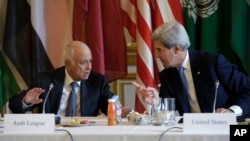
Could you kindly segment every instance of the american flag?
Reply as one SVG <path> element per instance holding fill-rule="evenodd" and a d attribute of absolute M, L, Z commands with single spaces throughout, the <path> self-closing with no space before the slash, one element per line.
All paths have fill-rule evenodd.
<path fill-rule="evenodd" d="M 132 38 L 136 41 L 137 53 L 136 76 L 136 80 L 141 86 L 148 87 L 155 87 L 157 90 L 159 87 L 159 81 L 158 74 L 163 68 L 161 64 L 158 60 L 154 58 L 153 53 L 154 52 L 151 37 L 153 30 L 163 23 L 169 21 L 176 20 L 183 24 L 183 14 L 181 0 L 126 0 L 121 0 L 121 4 L 123 17 L 123 25 L 128 31 Z M 135 106 L 135 110 L 139 112 L 144 112 L 146 109 L 149 113 L 151 111 L 151 107 L 143 102 L 140 95 L 136 94 Z"/>

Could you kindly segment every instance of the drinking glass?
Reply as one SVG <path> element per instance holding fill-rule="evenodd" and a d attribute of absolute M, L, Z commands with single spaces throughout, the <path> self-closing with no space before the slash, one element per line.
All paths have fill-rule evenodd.
<path fill-rule="evenodd" d="M 161 98 L 160 101 L 160 105 L 156 107 L 153 107 L 152 112 L 152 123 L 155 125 L 175 125 L 175 98 Z"/>

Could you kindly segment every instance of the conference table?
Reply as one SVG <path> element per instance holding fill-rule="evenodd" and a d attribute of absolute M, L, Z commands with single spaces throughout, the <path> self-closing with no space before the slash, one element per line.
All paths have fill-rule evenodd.
<path fill-rule="evenodd" d="M 0 141 L 73 141 L 117 141 L 229 141 L 229 133 L 191 133 L 193 134 L 183 132 L 183 124 L 176 123 L 175 125 L 169 126 L 155 126 L 151 124 L 141 125 L 134 125 L 128 122 L 126 118 L 122 119 L 122 122 L 114 126 L 107 126 L 107 117 L 78 117 L 79 120 L 87 120 L 95 122 L 85 126 L 69 127 L 63 126 L 60 124 L 56 125 L 56 131 L 53 133 L 45 134 L 41 133 L 37 134 L 9 134 L 3 133 L 3 126 L 1 126 L 0 131 Z M 62 118 L 61 123 L 66 122 L 70 118 Z"/>

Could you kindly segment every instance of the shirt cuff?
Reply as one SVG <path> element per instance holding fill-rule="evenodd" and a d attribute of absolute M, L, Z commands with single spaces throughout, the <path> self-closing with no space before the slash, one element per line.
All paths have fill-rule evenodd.
<path fill-rule="evenodd" d="M 33 104 L 28 105 L 24 103 L 24 100 L 22 100 L 22 108 L 25 109 L 32 106 Z"/>
<path fill-rule="evenodd" d="M 243 112 L 243 111 L 239 106 L 235 105 L 234 105 L 229 108 L 229 109 L 233 111 L 235 111 L 233 112 L 237 115 L 235 116 L 241 116 Z"/>

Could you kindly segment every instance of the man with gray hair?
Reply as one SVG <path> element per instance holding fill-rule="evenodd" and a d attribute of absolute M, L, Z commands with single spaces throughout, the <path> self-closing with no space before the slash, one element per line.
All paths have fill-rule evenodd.
<path fill-rule="evenodd" d="M 23 90 L 17 95 L 13 97 L 9 100 L 9 107 L 13 113 L 22 113 L 33 110 L 36 107 L 38 107 L 38 112 L 51 113 L 60 116 L 97 116 L 101 113 L 107 115 L 108 99 L 113 97 L 115 95 L 110 90 L 108 79 L 105 75 L 92 71 L 92 54 L 90 48 L 84 43 L 80 41 L 72 41 L 66 49 L 64 59 L 65 57 L 64 63 L 65 65 L 50 71 L 40 72 L 37 77 L 27 90 Z M 122 113 L 124 118 L 131 110 L 129 106 L 123 106 Z M 53 84 L 52 88 L 48 86 Z M 47 96 L 47 102 L 45 101 Z"/>
<path fill-rule="evenodd" d="M 150 87 L 145 88 L 139 85 L 135 82 L 133 83 L 137 88 L 137 92 L 141 94 L 145 103 L 155 106 L 160 104 L 159 98 L 172 97 L 176 99 L 176 108 L 181 116 L 184 113 L 207 113 L 211 112 L 222 113 L 234 113 L 238 116 L 250 114 L 250 82 L 248 77 L 244 74 L 238 71 L 235 65 L 231 64 L 223 55 L 201 51 L 196 51 L 190 48 L 190 44 L 189 37 L 184 27 L 179 23 L 173 20 L 172 22 L 164 23 L 153 32 L 152 37 L 154 48 L 154 53 L 155 57 L 160 59 L 164 67 L 164 69 L 159 74 L 161 84 L 159 94 L 154 88 Z"/>

